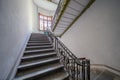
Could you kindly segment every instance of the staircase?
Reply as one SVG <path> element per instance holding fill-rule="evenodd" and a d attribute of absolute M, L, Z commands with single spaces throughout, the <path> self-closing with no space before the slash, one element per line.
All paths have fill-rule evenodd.
<path fill-rule="evenodd" d="M 69 80 L 68 75 L 64 70 L 64 65 L 60 63 L 60 59 L 58 58 L 55 50 L 52 43 L 51 43 L 47 35 L 42 34 L 32 33 L 27 45 L 23 55 L 21 59 L 21 61 L 18 67 L 17 66 L 17 70 L 16 74 L 14 78 L 14 80 Z"/>
<path fill-rule="evenodd" d="M 60 37 L 65 34 L 70 27 L 72 27 L 72 26 L 84 13 L 95 1 L 96 0 L 60 0 L 60 1 L 59 3 L 53 19 L 52 24 L 52 30 L 56 36 L 60 36 Z"/>

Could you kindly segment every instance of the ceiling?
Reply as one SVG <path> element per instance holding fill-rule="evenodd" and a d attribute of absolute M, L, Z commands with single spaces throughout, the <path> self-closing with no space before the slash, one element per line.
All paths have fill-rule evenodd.
<path fill-rule="evenodd" d="M 36 4 L 38 8 L 38 12 L 40 12 L 46 15 L 49 15 L 50 17 L 50 15 L 53 16 L 57 8 L 57 6 L 59 2 L 59 0 L 33 0 L 35 4 Z M 51 14 L 49 14 L 49 13 L 50 13 Z"/>

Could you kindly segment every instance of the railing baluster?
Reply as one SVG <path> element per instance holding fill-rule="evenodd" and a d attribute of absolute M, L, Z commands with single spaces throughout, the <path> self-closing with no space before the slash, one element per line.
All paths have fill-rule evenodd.
<path fill-rule="evenodd" d="M 64 65 L 65 69 L 68 73 L 69 75 L 69 79 L 72 80 L 90 80 L 90 60 L 88 60 L 84 58 L 77 58 L 64 44 L 56 37 L 52 34 L 49 34 L 50 38 L 54 38 L 51 40 L 54 40 L 53 43 L 58 56 L 60 58 L 60 62 Z"/>
<path fill-rule="evenodd" d="M 75 75 L 76 77 L 75 70 L 75 58 L 74 60 L 74 65 L 73 63 L 74 67 L 74 80 L 75 80 Z"/>
<path fill-rule="evenodd" d="M 55 49 L 56 51 L 56 47 L 57 41 L 56 43 L 57 40 L 55 38 Z"/>
<path fill-rule="evenodd" d="M 86 64 L 87 62 L 87 80 L 90 80 L 90 60 L 87 60 Z"/>
<path fill-rule="evenodd" d="M 82 63 L 82 80 L 85 80 L 85 60 L 83 60 Z"/>

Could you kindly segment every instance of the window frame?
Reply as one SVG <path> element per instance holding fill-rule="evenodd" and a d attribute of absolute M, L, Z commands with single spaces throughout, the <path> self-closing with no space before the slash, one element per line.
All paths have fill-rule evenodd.
<path fill-rule="evenodd" d="M 50 28 L 52 24 L 52 16 L 47 16 L 40 13 L 39 12 L 39 30 L 42 31 L 50 29 Z M 47 26 L 45 28 L 45 26 L 47 22 Z M 40 24 L 44 24 L 42 25 L 42 29 Z M 51 24 L 49 27 L 50 22 Z M 40 21 L 43 20 L 42 22 Z M 45 24 L 45 22 L 46 22 L 46 23 Z"/>

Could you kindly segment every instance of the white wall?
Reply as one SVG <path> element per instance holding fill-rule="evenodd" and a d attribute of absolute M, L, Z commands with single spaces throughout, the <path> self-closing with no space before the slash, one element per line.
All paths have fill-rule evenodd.
<path fill-rule="evenodd" d="M 120 34 L 120 0 L 96 0 L 96 2 L 83 14 L 81 18 L 79 18 L 73 26 L 65 33 L 61 39 L 76 56 L 81 57 L 85 57 L 90 58 L 92 64 L 104 64 L 120 70 Z"/>
<path fill-rule="evenodd" d="M 39 22 L 38 13 L 38 9 L 36 5 L 35 5 L 33 1 L 31 8 L 32 6 L 32 24 L 33 22 L 32 32 L 38 33 L 39 32 L 38 27 L 39 27 L 39 23 L 38 20 Z"/>
<path fill-rule="evenodd" d="M 6 80 L 6 78 L 8 75 L 8 74 L 12 68 L 20 52 L 21 48 L 23 45 L 28 35 L 31 33 L 32 27 L 34 24 L 33 22 L 34 20 L 32 12 L 34 11 L 32 7 L 32 0 L 0 0 L 0 80 Z"/>

